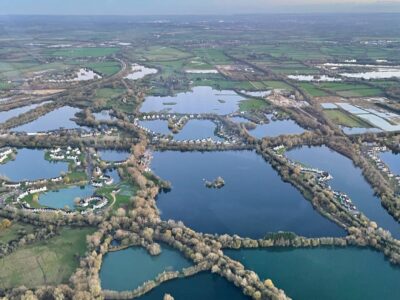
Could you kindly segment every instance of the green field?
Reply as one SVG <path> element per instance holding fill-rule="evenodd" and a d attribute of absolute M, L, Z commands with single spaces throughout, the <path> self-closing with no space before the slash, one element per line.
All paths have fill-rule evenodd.
<path fill-rule="evenodd" d="M 69 58 L 90 57 L 99 57 L 108 56 L 113 54 L 119 51 L 119 48 L 101 47 L 81 47 L 83 48 L 78 48 L 66 49 L 56 50 L 49 53 L 52 56 L 65 57 Z"/>
<path fill-rule="evenodd" d="M 306 82 L 302 82 L 298 84 L 306 93 L 313 97 L 321 97 L 329 95 L 328 93 L 323 90 L 320 89 L 315 85 L 311 83 Z"/>
<path fill-rule="evenodd" d="M 239 107 L 240 111 L 251 111 L 260 110 L 265 108 L 269 106 L 269 105 L 265 100 L 257 99 L 252 99 L 248 100 L 244 100 L 239 103 Z"/>
<path fill-rule="evenodd" d="M 84 66 L 86 67 L 93 70 L 97 73 L 99 73 L 104 76 L 110 76 L 120 71 L 120 63 L 115 61 L 106 61 L 102 62 L 90 63 Z"/>
<path fill-rule="evenodd" d="M 382 96 L 383 92 L 380 88 L 371 87 L 365 84 L 361 84 L 355 83 L 356 84 L 349 83 L 332 82 L 328 83 L 321 83 L 316 86 L 336 93 L 340 96 L 345 97 L 363 97 Z"/>
<path fill-rule="evenodd" d="M 232 63 L 232 60 L 223 53 L 223 50 L 211 48 L 200 48 L 202 49 L 197 49 L 194 51 L 195 55 L 199 57 L 204 61 L 210 64 L 215 65 L 219 65 L 228 64 Z"/>
<path fill-rule="evenodd" d="M 138 50 L 146 60 L 151 61 L 168 61 L 179 60 L 190 57 L 192 55 L 176 48 L 171 47 L 157 46 L 151 46 L 142 51 Z"/>
<path fill-rule="evenodd" d="M 293 90 L 293 88 L 284 82 L 280 81 L 263 81 L 267 88 L 272 89 L 281 89 L 289 91 Z"/>
<path fill-rule="evenodd" d="M 96 98 L 107 99 L 117 97 L 123 94 L 125 90 L 124 89 L 116 88 L 117 89 L 109 88 L 101 88 L 96 90 Z"/>
<path fill-rule="evenodd" d="M 124 207 L 128 206 L 130 202 L 132 197 L 136 194 L 137 188 L 128 183 L 123 182 L 120 186 L 120 191 L 116 196 L 116 202 L 113 208 L 113 210 L 114 210 L 120 207 Z"/>
<path fill-rule="evenodd" d="M 71 182 L 79 182 L 87 180 L 87 174 L 85 172 L 81 171 L 72 171 L 68 173 L 67 176 Z"/>
<path fill-rule="evenodd" d="M 86 236 L 93 233 L 95 230 L 91 228 L 83 229 L 65 229 L 61 231 L 60 235 L 49 240 L 22 247 L 4 258 L 0 259 L 1 270 L 0 277 L 0 289 L 17 287 L 23 285 L 29 288 L 35 287 L 46 284 L 53 284 L 66 283 L 79 264 L 79 260 L 77 256 L 83 256 L 86 250 Z"/>
<path fill-rule="evenodd" d="M 213 69 L 214 67 L 214 66 L 205 62 L 200 58 L 198 57 L 194 57 L 196 58 L 189 59 L 185 64 L 185 68 L 188 69 L 204 70 L 205 69 Z"/>
<path fill-rule="evenodd" d="M 329 110 L 323 110 L 326 115 L 330 120 L 338 125 L 340 125 L 352 128 L 367 128 L 371 127 L 370 125 L 357 117 L 337 109 L 333 109 Z"/>
<path fill-rule="evenodd" d="M 5 81 L 0 81 L 0 90 L 4 90 L 12 88 L 13 85 Z"/>
<path fill-rule="evenodd" d="M 34 227 L 31 225 L 12 221 L 11 227 L 4 229 L 0 229 L 0 243 L 4 243 L 5 244 L 9 242 L 10 241 L 18 239 L 19 235 L 19 232 L 31 233 L 33 231 Z M 0 217 L 0 222 L 5 219 L 1 218 Z"/>

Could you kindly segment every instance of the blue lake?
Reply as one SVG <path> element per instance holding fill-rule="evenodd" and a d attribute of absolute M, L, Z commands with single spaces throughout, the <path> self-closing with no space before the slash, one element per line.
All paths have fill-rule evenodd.
<path fill-rule="evenodd" d="M 255 271 L 259 276 L 261 280 L 271 279 L 276 286 L 284 290 L 287 295 L 293 299 L 306 300 L 364 300 L 387 299 L 400 299 L 400 268 L 391 266 L 384 258 L 383 254 L 368 249 L 348 248 L 339 249 L 329 248 L 318 248 L 314 249 L 266 249 L 226 250 L 225 254 L 243 263 L 246 268 Z"/>
<path fill-rule="evenodd" d="M 101 111 L 97 113 L 93 113 L 94 116 L 96 120 L 101 121 L 109 121 L 114 119 L 115 118 L 110 115 L 110 111 L 106 110 L 102 111 Z"/>
<path fill-rule="evenodd" d="M 2 123 L 13 117 L 16 117 L 33 109 L 39 106 L 41 104 L 34 104 L 32 105 L 26 106 L 18 108 L 13 109 L 8 111 L 0 111 L 0 123 Z"/>
<path fill-rule="evenodd" d="M 206 86 L 201 86 L 199 87 L 194 87 L 191 91 L 180 93 L 175 96 L 160 97 L 152 96 L 147 97 L 140 110 L 142 112 L 158 112 L 165 111 L 177 113 L 204 113 L 227 114 L 237 111 L 239 107 L 239 102 L 244 99 L 233 91 L 227 90 L 218 91 Z"/>
<path fill-rule="evenodd" d="M 168 152 L 155 152 L 152 164 L 153 171 L 162 178 L 172 183 L 172 191 L 168 193 L 163 193 L 159 195 L 157 204 L 161 212 L 161 216 L 164 220 L 173 219 L 182 221 L 188 226 L 200 232 L 237 234 L 257 238 L 263 237 L 267 232 L 284 231 L 292 231 L 305 236 L 341 236 L 345 234 L 343 230 L 313 209 L 311 204 L 291 185 L 282 181 L 276 171 L 258 155 L 254 152 L 248 151 L 237 152 L 235 151 L 202 153 L 198 152 Z M 205 180 L 215 180 L 218 176 L 222 176 L 227 184 L 221 189 L 209 189 L 205 187 Z"/>
<path fill-rule="evenodd" d="M 389 168 L 392 172 L 393 174 L 400 175 L 400 155 L 398 154 L 394 154 L 393 152 L 387 151 L 388 152 L 383 152 L 379 155 L 381 159 Z"/>
<path fill-rule="evenodd" d="M 55 162 L 57 163 L 46 161 L 44 158 L 44 154 L 44 150 L 23 149 L 18 149 L 18 153 L 15 160 L 9 162 L 5 164 L 0 164 L 0 175 L 6 176 L 8 178 L 13 181 L 33 180 L 54 178 L 60 176 L 61 172 L 65 172 L 68 171 L 68 163 L 62 162 Z"/>
<path fill-rule="evenodd" d="M 355 167 L 351 160 L 331 150 L 327 147 L 304 147 L 291 150 L 287 152 L 287 156 L 292 159 L 313 167 L 329 172 L 334 178 L 329 182 L 333 189 L 344 192 L 348 194 L 357 208 L 373 221 L 377 222 L 379 226 L 390 231 L 395 238 L 400 238 L 400 225 L 381 205 L 380 199 L 374 195 L 374 191 L 364 178 L 360 169 Z"/>
<path fill-rule="evenodd" d="M 95 189 L 90 185 L 88 185 L 83 187 L 79 187 L 79 186 L 62 189 L 58 191 L 49 191 L 39 195 L 39 203 L 44 206 L 52 208 L 62 209 L 67 206 L 71 209 L 75 209 L 74 200 L 77 198 L 86 198 L 93 195 Z"/>
<path fill-rule="evenodd" d="M 118 184 L 121 180 L 117 170 L 115 169 L 114 169 L 110 171 L 108 169 L 105 173 L 105 175 L 111 176 L 112 179 L 113 177 L 113 184 Z"/>
<path fill-rule="evenodd" d="M 181 279 L 177 279 L 165 282 L 140 298 L 140 300 L 162 300 L 165 294 L 169 294 L 174 297 L 175 300 L 218 300 L 222 299 L 237 300 L 245 300 L 250 298 L 244 295 L 241 290 L 232 283 L 228 282 L 226 279 L 214 274 L 203 272 L 194 276 Z"/>
<path fill-rule="evenodd" d="M 31 133 L 56 130 L 61 128 L 68 129 L 73 129 L 78 128 L 89 129 L 85 127 L 81 127 L 70 119 L 74 118 L 76 113 L 80 111 L 80 109 L 67 106 L 65 106 L 48 113 L 31 122 L 17 127 L 12 129 L 12 131 L 21 132 L 29 132 Z"/>
<path fill-rule="evenodd" d="M 126 151 L 108 150 L 99 150 L 98 153 L 101 159 L 105 161 L 114 162 L 124 161 L 128 159 L 130 155 L 130 153 Z"/>
<path fill-rule="evenodd" d="M 101 286 L 104 289 L 120 291 L 129 290 L 133 290 L 148 280 L 153 280 L 156 276 L 164 271 L 179 271 L 184 268 L 191 266 L 191 262 L 186 259 L 182 254 L 166 245 L 162 245 L 162 251 L 160 255 L 156 256 L 152 256 L 143 248 L 132 247 L 120 251 L 107 253 L 104 257 L 100 273 Z"/>
<path fill-rule="evenodd" d="M 270 123 L 266 124 L 258 125 L 254 130 L 249 130 L 249 134 L 255 137 L 260 139 L 266 137 L 276 137 L 282 135 L 288 135 L 301 134 L 305 132 L 305 130 L 292 120 L 278 120 L 274 121 L 270 119 Z"/>
<path fill-rule="evenodd" d="M 232 117 L 230 118 L 233 122 L 238 123 L 247 123 L 251 121 L 243 117 L 241 117 L 235 116 L 237 117 Z"/>

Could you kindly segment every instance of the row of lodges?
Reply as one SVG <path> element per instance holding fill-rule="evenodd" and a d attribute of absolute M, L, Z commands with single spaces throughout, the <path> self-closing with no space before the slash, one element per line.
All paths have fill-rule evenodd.
<path fill-rule="evenodd" d="M 91 181 L 92 186 L 97 188 L 102 187 L 105 185 L 112 185 L 114 181 L 112 177 L 108 175 L 102 175 L 96 178 L 94 176 Z"/>
<path fill-rule="evenodd" d="M 96 130 L 89 130 L 91 131 L 81 128 L 76 128 L 68 129 L 62 128 L 54 130 L 49 131 L 27 132 L 10 132 L 4 131 L 4 134 L 11 134 L 15 136 L 45 136 L 68 135 L 78 135 L 83 138 L 88 137 L 97 137 L 103 135 L 113 135 L 117 130 L 113 128 L 110 128 L 106 125 L 102 124 L 100 129 Z"/>
<path fill-rule="evenodd" d="M 320 169 L 305 167 L 298 163 L 287 158 L 286 159 L 290 165 L 300 168 L 300 172 L 304 174 L 315 174 L 318 184 L 322 186 L 323 188 L 328 190 L 332 192 L 338 202 L 345 208 L 349 211 L 355 214 L 358 214 L 358 211 L 356 207 L 352 202 L 349 196 L 342 192 L 335 191 L 327 182 L 333 178 L 328 172 L 319 170 Z M 277 151 L 281 150 L 281 147 L 276 147 Z"/>
<path fill-rule="evenodd" d="M 80 199 L 79 201 L 76 205 L 79 207 L 85 208 L 92 204 L 92 208 L 93 210 L 100 209 L 104 207 L 108 204 L 108 202 L 107 198 L 103 197 L 96 196 L 92 196 L 84 199 Z"/>
<path fill-rule="evenodd" d="M 370 159 L 374 162 L 379 170 L 391 179 L 394 179 L 399 186 L 400 184 L 400 175 L 396 175 L 392 173 L 388 166 L 380 159 L 379 154 L 380 152 L 384 152 L 388 151 L 388 150 L 386 146 L 375 146 L 368 149 L 367 154 Z"/>
<path fill-rule="evenodd" d="M 26 191 L 20 194 L 16 199 L 17 202 L 20 202 L 21 200 L 29 195 L 45 192 L 47 191 L 47 187 L 45 185 L 44 187 L 33 189 L 29 189 Z"/>
<path fill-rule="evenodd" d="M 152 140 L 155 143 L 160 142 L 164 143 L 178 145 L 176 144 L 185 145 L 198 145 L 207 144 L 231 146 L 232 145 L 238 145 L 239 141 L 235 139 L 228 141 L 229 140 L 222 141 L 214 140 L 211 138 L 198 139 L 188 140 L 179 140 L 181 141 L 168 139 L 169 138 L 155 136 Z"/>
<path fill-rule="evenodd" d="M 63 179 L 63 177 L 61 176 L 50 179 L 40 179 L 32 181 L 14 182 L 8 182 L 6 181 L 2 183 L 2 186 L 6 188 L 12 189 L 19 188 L 22 186 L 36 186 L 45 185 L 47 184 L 49 180 L 54 183 L 61 182 Z"/>
<path fill-rule="evenodd" d="M 77 166 L 81 166 L 81 162 L 79 159 L 79 155 L 81 155 L 81 152 L 79 148 L 74 148 L 74 149 L 69 146 L 68 146 L 66 150 L 65 149 L 57 148 L 49 150 L 49 155 L 50 159 L 55 161 L 70 160 L 74 162 Z"/>
<path fill-rule="evenodd" d="M 0 163 L 2 163 L 8 159 L 9 159 L 10 155 L 14 153 L 14 150 L 10 148 L 4 148 L 0 150 Z"/>
<path fill-rule="evenodd" d="M 135 118 L 133 123 L 137 122 L 136 123 L 141 120 L 145 121 L 148 120 L 165 120 L 174 119 L 172 120 L 185 118 L 188 119 L 201 119 L 205 118 L 208 119 L 210 115 L 206 114 L 192 114 L 186 115 L 174 114 L 149 114 L 139 117 L 141 118 Z"/>
<path fill-rule="evenodd" d="M 333 193 L 337 200 L 346 208 L 350 211 L 352 211 L 356 212 L 357 210 L 356 206 L 353 204 L 351 200 L 345 193 L 333 191 Z"/>

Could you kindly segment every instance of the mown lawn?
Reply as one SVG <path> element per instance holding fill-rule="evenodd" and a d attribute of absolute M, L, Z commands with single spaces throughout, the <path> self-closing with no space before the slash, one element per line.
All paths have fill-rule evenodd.
<path fill-rule="evenodd" d="M 78 266 L 79 262 L 78 256 L 84 255 L 86 248 L 86 236 L 94 232 L 94 228 L 85 228 L 83 229 L 65 229 L 57 236 L 49 240 L 22 247 L 4 258 L 0 259 L 1 272 L 0 273 L 0 288 L 5 289 L 23 285 L 29 288 L 47 284 L 52 285 L 68 282 L 69 278 Z"/>

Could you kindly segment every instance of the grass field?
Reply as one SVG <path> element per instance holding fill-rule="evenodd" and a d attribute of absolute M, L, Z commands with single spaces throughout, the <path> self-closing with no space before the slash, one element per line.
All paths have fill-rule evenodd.
<path fill-rule="evenodd" d="M 214 67 L 214 66 L 203 61 L 198 57 L 194 57 L 196 58 L 189 59 L 185 64 L 185 68 L 188 69 L 204 70 L 205 69 L 213 69 Z"/>
<path fill-rule="evenodd" d="M 320 89 L 315 85 L 311 83 L 303 82 L 302 82 L 298 84 L 303 90 L 311 96 L 314 97 L 321 97 L 326 96 L 329 94 L 323 90 Z"/>
<path fill-rule="evenodd" d="M 266 101 L 259 99 L 252 99 L 248 100 L 244 100 L 239 103 L 239 107 L 240 111 L 249 111 L 260 110 L 265 108 L 269 105 L 268 104 Z"/>
<path fill-rule="evenodd" d="M 87 174 L 85 172 L 81 171 L 72 171 L 66 175 L 68 176 L 68 177 L 71 182 L 78 182 L 87 180 Z"/>
<path fill-rule="evenodd" d="M 119 63 L 115 61 L 103 61 L 105 62 L 90 63 L 86 65 L 86 67 L 93 70 L 97 73 L 99 73 L 104 76 L 110 76 L 118 72 L 121 68 Z"/>
<path fill-rule="evenodd" d="M 285 83 L 280 81 L 263 81 L 264 84 L 270 89 L 283 89 L 289 91 L 293 90 L 293 88 Z"/>
<path fill-rule="evenodd" d="M 331 110 L 324 110 L 324 112 L 329 119 L 338 125 L 340 125 L 352 128 L 369 128 L 370 126 L 369 124 L 358 118 L 357 117 L 337 109 L 333 109 Z"/>
<path fill-rule="evenodd" d="M 218 90 L 255 90 L 254 82 L 244 81 L 236 81 L 228 80 L 220 74 L 188 74 L 186 75 L 192 82 L 193 80 L 193 85 L 198 86 L 210 86 Z"/>
<path fill-rule="evenodd" d="M 101 47 L 83 47 L 81 48 L 63 49 L 52 51 L 49 53 L 51 56 L 55 56 L 71 58 L 86 57 L 99 57 L 108 56 L 113 54 L 119 51 L 119 48 Z"/>
<path fill-rule="evenodd" d="M 170 47 L 158 46 L 152 46 L 148 48 L 147 48 L 142 54 L 144 58 L 150 61 L 166 61 L 179 60 L 190 57 L 192 55 L 175 48 Z"/>
<path fill-rule="evenodd" d="M 214 64 L 219 65 L 228 64 L 232 63 L 232 60 L 223 53 L 223 50 L 218 49 L 204 48 L 200 48 L 202 49 L 197 49 L 194 51 L 195 55 L 199 57 L 204 61 L 214 65 Z"/>
<path fill-rule="evenodd" d="M 86 236 L 93 233 L 95 229 L 89 228 L 83 229 L 64 229 L 60 235 L 49 240 L 40 242 L 20 248 L 11 254 L 1 259 L 0 260 L 1 269 L 0 278 L 0 288 L 10 288 L 24 285 L 29 288 L 36 287 L 40 285 L 66 283 L 79 264 L 78 256 L 82 256 L 86 250 Z"/>
<path fill-rule="evenodd" d="M 363 97 L 382 96 L 383 92 L 381 89 L 368 86 L 369 85 L 361 84 L 344 83 L 336 82 L 332 82 L 328 83 L 321 83 L 317 85 L 318 87 L 335 92 L 339 95 L 343 97 Z"/>
<path fill-rule="evenodd" d="M 96 90 L 96 98 L 106 99 L 113 98 L 119 96 L 123 94 L 125 90 L 124 89 L 102 88 L 101 88 Z"/>
<path fill-rule="evenodd" d="M 28 233 L 32 232 L 34 228 L 32 225 L 22 223 L 12 222 L 12 224 L 10 228 L 0 230 L 0 242 L 5 244 L 9 242 L 10 241 L 17 239 L 19 236 L 19 232 L 24 230 L 27 234 Z M 0 223 L 3 219 L 4 218 L 0 218 Z"/>
<path fill-rule="evenodd" d="M 12 88 L 13 85 L 5 81 L 0 81 L 0 90 L 4 90 Z"/>
<path fill-rule="evenodd" d="M 131 197 L 135 195 L 137 190 L 137 188 L 128 183 L 123 182 L 120 186 L 120 191 L 117 195 L 116 193 L 116 202 L 113 208 L 114 210 L 120 207 L 126 207 L 130 202 Z"/>

